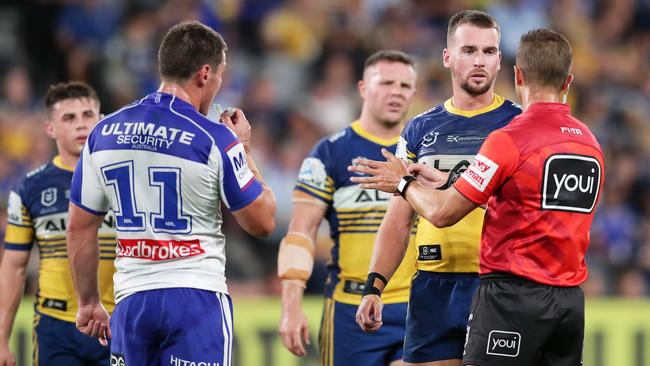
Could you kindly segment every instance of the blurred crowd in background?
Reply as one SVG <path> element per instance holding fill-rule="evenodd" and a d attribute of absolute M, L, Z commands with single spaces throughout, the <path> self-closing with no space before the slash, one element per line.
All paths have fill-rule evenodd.
<path fill-rule="evenodd" d="M 583 286 L 588 296 L 650 297 L 650 85 L 650 1 L 646 0 L 411 0 L 41 0 L 13 0 L 0 3 L 0 234 L 4 237 L 7 195 L 20 176 L 50 160 L 55 153 L 53 142 L 45 135 L 42 97 L 48 85 L 61 81 L 84 80 L 97 89 L 105 115 L 158 88 L 156 50 L 167 29 L 180 20 L 197 19 L 221 33 L 228 44 L 226 77 L 217 104 L 242 108 L 253 126 L 252 142 L 257 163 L 278 197 L 277 230 L 271 238 L 260 241 L 241 232 L 232 218 L 226 221 L 228 276 L 231 293 L 257 295 L 278 294 L 279 288 L 275 273 L 277 248 L 286 231 L 292 209 L 291 192 L 302 160 L 319 139 L 348 125 L 359 116 L 361 102 L 356 87 L 366 57 L 378 49 L 400 49 L 418 58 L 417 96 L 408 113 L 413 116 L 439 104 L 451 95 L 449 71 L 442 66 L 441 54 L 445 46 L 447 21 L 457 11 L 469 8 L 483 9 L 497 18 L 501 27 L 502 67 L 497 81 L 496 92 L 515 101 L 512 67 L 519 36 L 533 27 L 549 27 L 564 34 L 573 45 L 575 78 L 569 99 L 574 114 L 588 124 L 603 146 L 606 158 L 606 183 L 593 226 L 588 257 L 590 280 Z M 308 291 L 321 292 L 330 242 L 326 225 L 320 230 L 318 260 Z M 26 292 L 33 292 L 37 267 L 34 259 Z"/>

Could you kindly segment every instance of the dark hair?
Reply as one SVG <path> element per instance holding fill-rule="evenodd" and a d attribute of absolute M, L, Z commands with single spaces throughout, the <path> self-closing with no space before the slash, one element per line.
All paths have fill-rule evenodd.
<path fill-rule="evenodd" d="M 50 86 L 47 91 L 44 100 L 47 111 L 50 112 L 53 105 L 59 101 L 69 99 L 88 98 L 95 101 L 99 106 L 100 102 L 96 92 L 91 86 L 83 82 L 74 81 L 72 82 L 55 84 Z"/>
<path fill-rule="evenodd" d="M 449 43 L 449 40 L 459 26 L 463 24 L 470 24 L 479 28 L 495 28 L 500 36 L 500 28 L 495 18 L 489 14 L 485 12 L 477 10 L 464 10 L 457 13 L 449 20 L 447 34 L 447 40 Z"/>
<path fill-rule="evenodd" d="M 161 78 L 182 81 L 188 80 L 201 66 L 208 64 L 215 69 L 220 65 L 223 60 L 222 55 L 227 49 L 227 45 L 220 34 L 208 27 L 197 21 L 190 22 L 182 22 L 173 26 L 167 33 L 163 39 L 159 49 L 158 56 L 159 69 Z"/>
<path fill-rule="evenodd" d="M 395 50 L 381 50 L 374 53 L 367 58 L 364 65 L 364 70 L 373 65 L 381 61 L 392 62 L 397 62 L 401 63 L 415 67 L 415 61 L 413 57 L 401 51 Z"/>
<path fill-rule="evenodd" d="M 542 87 L 551 87 L 557 90 L 561 90 L 570 72 L 572 64 L 572 49 L 567 39 L 562 35 L 550 29 L 534 29 L 522 35 L 516 55 L 516 64 L 521 70 L 527 82 L 534 85 Z"/>

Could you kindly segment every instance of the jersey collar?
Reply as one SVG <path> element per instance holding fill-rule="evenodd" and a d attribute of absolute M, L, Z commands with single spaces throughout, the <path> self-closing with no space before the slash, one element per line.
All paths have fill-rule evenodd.
<path fill-rule="evenodd" d="M 53 164 L 58 168 L 63 170 L 72 172 L 74 171 L 74 167 L 68 166 L 63 163 L 61 158 L 60 155 L 56 155 L 53 160 Z"/>
<path fill-rule="evenodd" d="M 351 126 L 352 130 L 360 136 L 370 141 L 380 145 L 386 146 L 390 146 L 395 144 L 398 142 L 399 136 L 394 137 L 396 138 L 387 139 L 380 137 L 376 136 L 362 128 L 359 120 L 355 120 Z"/>
<path fill-rule="evenodd" d="M 505 102 L 505 98 L 502 97 L 494 93 L 493 101 L 488 106 L 475 110 L 468 111 L 460 109 L 454 107 L 452 103 L 452 99 L 450 98 L 444 102 L 444 108 L 450 113 L 470 118 L 475 116 L 495 110 L 499 107 Z"/>

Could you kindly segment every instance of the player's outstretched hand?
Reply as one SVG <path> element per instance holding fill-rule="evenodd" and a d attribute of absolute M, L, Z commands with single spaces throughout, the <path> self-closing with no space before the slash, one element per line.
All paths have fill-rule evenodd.
<path fill-rule="evenodd" d="M 355 164 L 348 166 L 348 171 L 365 174 L 371 176 L 354 176 L 349 179 L 354 183 L 360 183 L 360 187 L 366 189 L 375 189 L 389 193 L 395 193 L 400 180 L 403 176 L 408 175 L 408 170 L 407 163 L 398 158 L 387 150 L 382 148 L 381 152 L 387 160 L 383 162 L 372 160 L 365 158 L 359 158 L 355 160 Z"/>
<path fill-rule="evenodd" d="M 306 350 L 305 345 L 310 345 L 308 321 L 301 309 L 300 311 L 283 312 L 280 323 L 279 332 L 285 347 L 296 356 L 302 356 L 306 355 Z"/>
<path fill-rule="evenodd" d="M 15 358 L 11 351 L 9 349 L 9 345 L 5 342 L 0 342 L 0 366 L 15 366 L 16 364 Z"/>
<path fill-rule="evenodd" d="M 227 110 L 221 114 L 220 119 L 221 122 L 226 125 L 232 130 L 233 130 L 248 152 L 250 146 L 251 128 L 250 124 L 246 117 L 241 109 L 237 108 L 233 108 L 234 112 L 231 116 Z"/>
<path fill-rule="evenodd" d="M 409 173 L 417 178 L 420 183 L 429 188 L 434 189 L 443 186 L 446 182 L 448 178 L 448 174 L 425 164 L 419 163 L 411 163 L 408 168 Z"/>
<path fill-rule="evenodd" d="M 80 305 L 76 317 L 76 328 L 83 334 L 90 337 L 98 339 L 99 343 L 103 346 L 108 346 L 108 339 L 112 338 L 109 322 L 110 318 L 107 312 L 100 302 L 92 305 Z"/>
<path fill-rule="evenodd" d="M 364 332 L 376 332 L 383 324 L 382 318 L 383 302 L 379 296 L 370 294 L 372 295 L 363 296 L 356 314 L 356 322 Z"/>

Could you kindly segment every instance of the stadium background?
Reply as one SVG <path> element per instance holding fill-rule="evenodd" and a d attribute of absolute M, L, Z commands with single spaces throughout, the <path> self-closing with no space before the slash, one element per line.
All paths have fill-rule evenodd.
<path fill-rule="evenodd" d="M 278 197 L 277 229 L 271 238 L 262 240 L 245 235 L 231 219 L 226 222 L 229 289 L 236 301 L 235 309 L 240 365 L 316 365 L 314 350 L 306 361 L 297 361 L 284 350 L 276 334 L 280 285 L 275 277 L 275 259 L 280 238 L 284 236 L 291 212 L 291 190 L 302 159 L 318 139 L 347 125 L 359 115 L 360 101 L 355 87 L 366 56 L 380 48 L 396 48 L 418 57 L 418 92 L 409 114 L 414 115 L 444 101 L 451 93 L 448 71 L 442 67 L 441 53 L 444 48 L 447 20 L 453 13 L 466 8 L 479 8 L 493 14 L 501 24 L 503 61 L 496 88 L 499 94 L 516 100 L 512 86 L 512 62 L 520 34 L 534 27 L 550 27 L 567 35 L 574 49 L 574 81 L 569 100 L 574 114 L 587 123 L 605 148 L 607 179 L 593 227 L 588 257 L 591 278 L 586 282 L 588 329 L 585 365 L 629 366 L 650 365 L 650 163 L 650 0 L 464 0 L 412 0 L 84 0 L 4 0 L 0 6 L 0 235 L 6 222 L 6 200 L 10 187 L 21 175 L 52 158 L 55 146 L 44 134 L 42 98 L 48 85 L 58 81 L 85 80 L 98 90 L 105 114 L 157 88 L 156 51 L 162 36 L 170 26 L 182 19 L 197 19 L 221 32 L 229 45 L 226 78 L 216 102 L 242 108 L 253 126 L 254 157 Z M 317 328 L 325 262 L 328 256 L 327 229 L 321 228 L 316 269 L 307 291 L 315 297 L 308 301 L 313 333 Z M 28 300 L 22 304 L 14 345 L 29 354 L 31 306 Z M 34 294 L 38 264 L 34 254 L 30 264 L 26 295 Z"/>

